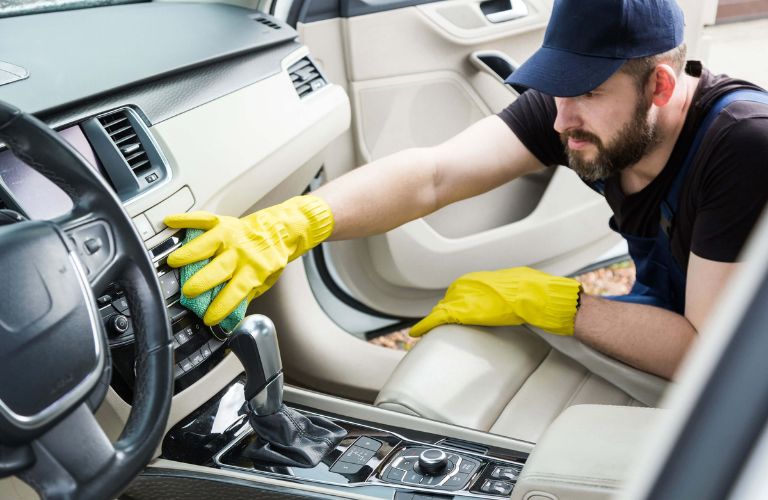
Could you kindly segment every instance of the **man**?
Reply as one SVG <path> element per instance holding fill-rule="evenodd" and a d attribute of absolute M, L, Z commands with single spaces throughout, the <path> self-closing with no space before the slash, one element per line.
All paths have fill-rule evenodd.
<path fill-rule="evenodd" d="M 564 0 L 556 1 L 542 48 L 508 78 L 508 82 L 530 89 L 498 115 L 485 118 L 450 140 L 435 147 L 406 150 L 368 164 L 318 189 L 313 195 L 299 197 L 239 219 L 198 212 L 167 217 L 169 227 L 206 229 L 206 233 L 170 255 L 169 264 L 179 267 L 214 256 L 213 261 L 183 284 L 183 294 L 192 297 L 218 284 L 229 281 L 205 312 L 205 323 L 219 323 L 242 301 L 258 296 L 273 284 L 286 264 L 327 238 L 342 239 L 361 237 L 383 232 L 458 200 L 471 197 L 546 166 L 566 164 L 594 189 L 604 194 L 614 213 L 610 225 L 626 238 L 638 271 L 636 284 L 629 296 L 609 300 L 584 294 L 575 280 L 553 276 L 526 268 L 474 273 L 457 279 L 431 314 L 411 330 L 417 336 L 440 324 L 511 325 L 527 323 L 557 334 L 574 335 L 588 345 L 638 368 L 670 378 L 716 300 L 718 291 L 736 266 L 736 258 L 768 195 L 768 173 L 763 165 L 768 154 L 768 104 L 757 86 L 704 71 L 696 61 L 686 64 L 682 13 L 673 0 Z M 720 100 L 739 89 L 750 92 L 731 96 L 735 103 Z"/>

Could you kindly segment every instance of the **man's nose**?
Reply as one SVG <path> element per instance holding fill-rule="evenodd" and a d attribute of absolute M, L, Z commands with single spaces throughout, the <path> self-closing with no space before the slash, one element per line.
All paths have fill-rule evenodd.
<path fill-rule="evenodd" d="M 554 125 L 554 129 L 561 134 L 569 130 L 579 128 L 582 124 L 579 115 L 576 99 L 572 98 L 560 98 L 556 97 L 555 101 L 557 113 Z"/>

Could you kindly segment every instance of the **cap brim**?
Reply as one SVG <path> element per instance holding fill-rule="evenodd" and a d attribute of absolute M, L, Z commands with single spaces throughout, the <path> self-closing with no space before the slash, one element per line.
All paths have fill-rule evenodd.
<path fill-rule="evenodd" d="M 572 97 L 584 94 L 595 89 L 604 82 L 620 68 L 626 60 L 601 57 L 589 56 L 545 47 L 541 47 L 523 64 L 504 81 L 510 85 L 536 89 L 551 96 L 562 97 Z"/>

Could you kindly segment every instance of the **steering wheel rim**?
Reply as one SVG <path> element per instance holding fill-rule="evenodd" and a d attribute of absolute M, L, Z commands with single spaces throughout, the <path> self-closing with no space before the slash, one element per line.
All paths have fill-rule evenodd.
<path fill-rule="evenodd" d="M 30 306 L 0 305 L 0 330 L 15 334 L 3 341 L 17 349 L 12 353 L 0 345 L 0 360 L 14 360 L 19 352 L 55 355 L 53 349 L 63 350 L 62 359 L 46 362 L 46 371 L 51 365 L 52 389 L 27 377 L 39 376 L 38 367 L 0 364 L 0 377 L 28 390 L 27 396 L 0 388 L 0 440 L 4 451 L 19 457 L 15 469 L 0 470 L 0 474 L 17 474 L 45 498 L 115 498 L 150 460 L 162 438 L 170 408 L 173 385 L 173 349 L 165 303 L 152 262 L 126 211 L 107 184 L 72 147 L 41 121 L 0 100 L 0 138 L 16 156 L 64 190 L 73 202 L 73 210 L 53 221 L 22 221 L 0 229 L 0 242 L 12 249 L 0 256 L 1 276 L 20 276 L 22 266 L 36 271 L 38 278 L 9 285 L 23 289 L 20 298 L 30 301 Z M 136 383 L 131 411 L 123 431 L 112 445 L 88 407 L 88 399 L 101 401 L 106 391 L 103 372 L 109 369 L 108 344 L 93 293 L 102 292 L 111 281 L 121 284 L 131 309 L 136 338 Z M 91 332 L 70 332 L 64 325 L 83 325 L 87 315 L 90 321 Z M 49 315 L 65 310 L 61 323 L 44 326 Z M 83 248 L 87 239 L 98 243 L 95 253 Z M 53 292 L 57 289 L 74 291 L 67 298 Z M 32 397 L 30 388 L 44 389 Z M 45 311 L 38 314 L 36 303 Z M 21 262 L 23 255 L 31 262 Z"/>

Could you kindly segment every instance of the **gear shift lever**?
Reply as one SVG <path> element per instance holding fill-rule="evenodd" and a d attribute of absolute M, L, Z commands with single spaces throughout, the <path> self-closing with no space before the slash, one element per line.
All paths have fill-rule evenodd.
<path fill-rule="evenodd" d="M 244 392 L 249 421 L 256 437 L 243 451 L 243 455 L 255 462 L 272 465 L 303 467 L 314 467 L 345 437 L 346 431 L 326 418 L 315 415 L 305 415 L 285 406 L 283 402 L 283 378 L 282 367 L 274 324 L 264 315 L 251 315 L 244 318 L 236 327 L 229 341 L 229 346 L 240 360 L 246 371 L 246 381 Z"/>
<path fill-rule="evenodd" d="M 246 317 L 238 324 L 230 338 L 229 346 L 244 366 L 246 373 L 246 384 L 244 390 L 244 396 L 250 412 L 260 416 L 271 415 L 279 410 L 283 402 L 283 379 L 282 366 L 274 324 L 268 317 L 261 315 L 251 315 Z"/>

